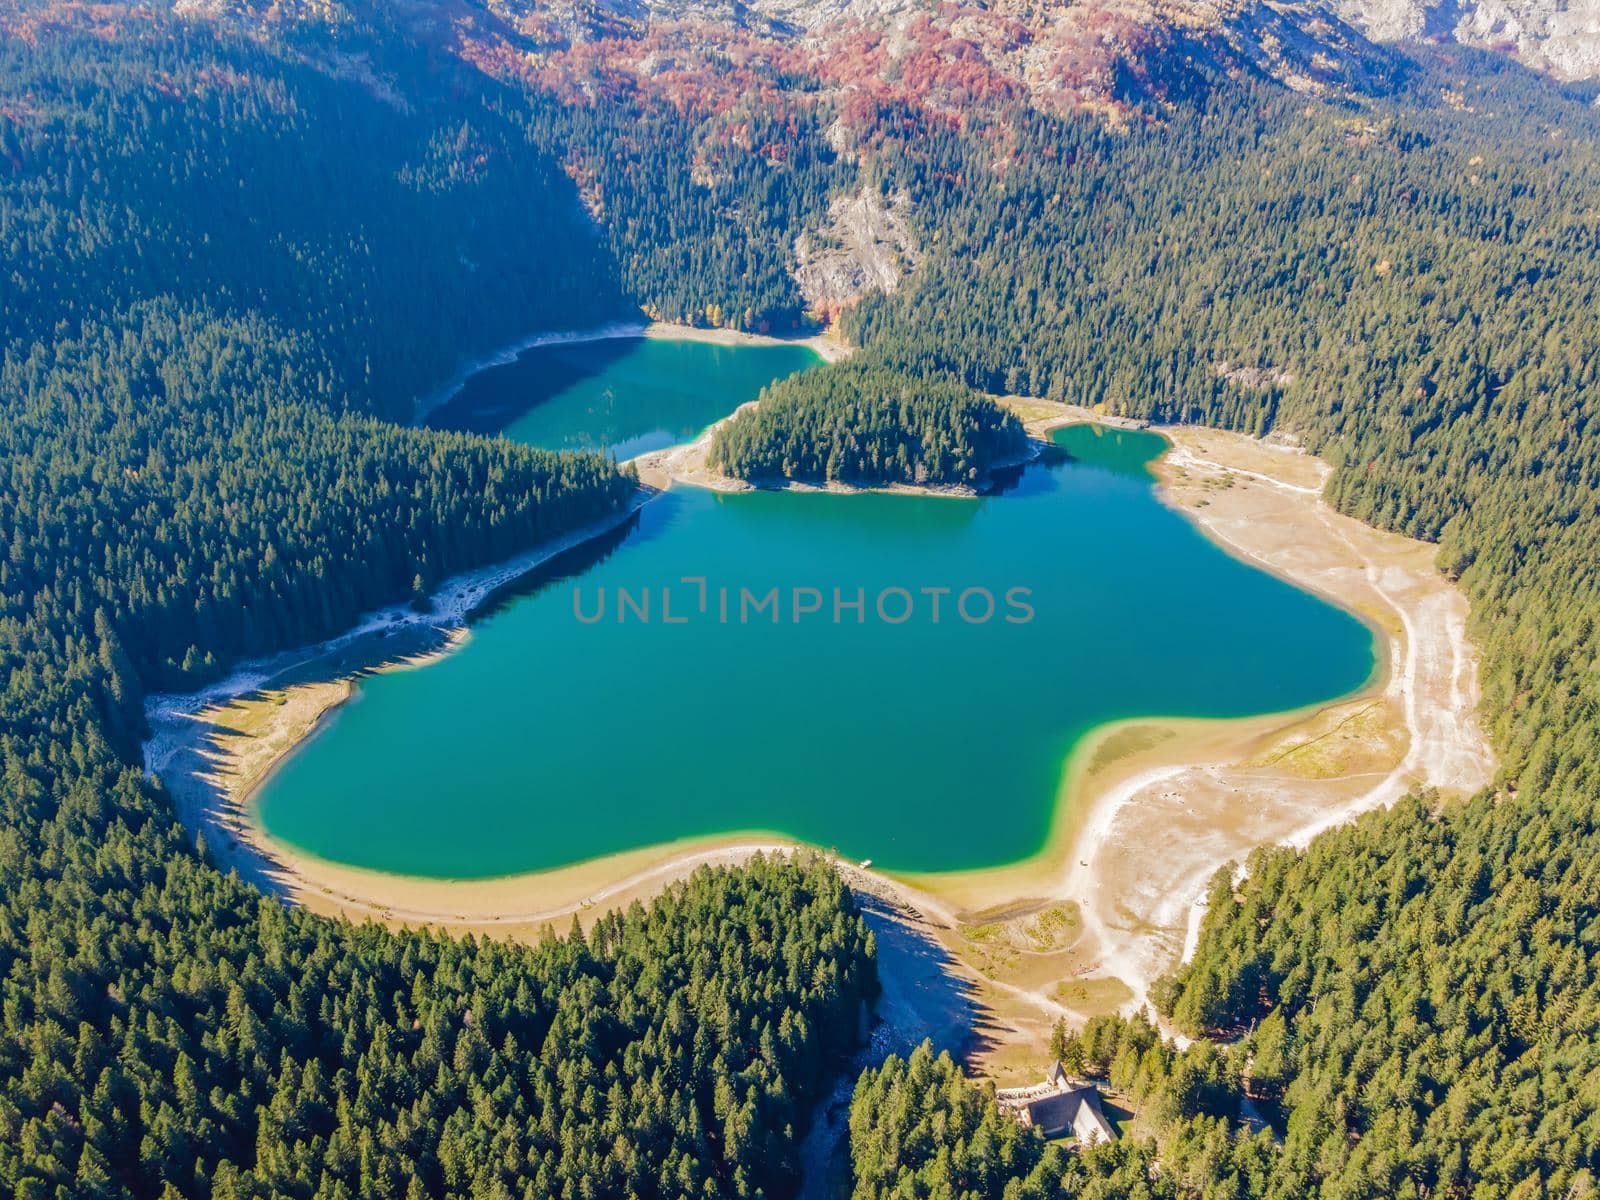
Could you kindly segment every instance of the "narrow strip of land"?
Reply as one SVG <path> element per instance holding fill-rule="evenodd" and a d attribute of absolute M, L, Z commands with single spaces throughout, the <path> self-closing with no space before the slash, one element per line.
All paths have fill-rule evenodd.
<path fill-rule="evenodd" d="M 1198 427 L 1160 428 L 1174 448 L 1155 465 L 1164 498 L 1232 553 L 1354 611 L 1381 633 L 1388 667 L 1379 689 L 1286 721 L 1216 723 L 1217 737 L 1203 750 L 1156 722 L 1131 722 L 1105 733 L 1098 748 L 1087 751 L 1078 825 L 1056 879 L 1019 881 L 1012 894 L 1033 896 L 991 914 L 980 908 L 993 894 L 959 885 L 942 897 L 967 905 L 956 941 L 958 956 L 976 963 L 991 984 L 985 992 L 997 1024 L 1012 1030 L 983 1062 L 996 1075 L 1025 1077 L 1036 1069 L 1046 1026 L 1060 1013 L 1079 1018 L 1113 1006 L 1129 1011 L 1145 1003 L 1151 983 L 1193 951 L 1202 920 L 1205 889 L 1216 869 L 1270 843 L 1303 846 L 1317 833 L 1427 786 L 1447 796 L 1468 796 L 1490 783 L 1496 764 L 1478 719 L 1478 663 L 1467 636 L 1466 598 L 1435 570 L 1433 546 L 1372 528 L 1335 512 L 1321 497 L 1330 468 L 1295 448 Z M 1029 400 L 1015 405 L 1035 432 L 1097 416 L 1076 409 Z M 1038 936 L 1040 919 L 1054 912 L 1070 929 L 1055 941 Z"/>
<path fill-rule="evenodd" d="M 961 1006 L 981 1005 L 975 1063 L 1004 1080 L 1035 1072 L 1052 1021 L 1141 1005 L 1151 983 L 1193 949 L 1206 882 L 1218 867 L 1265 843 L 1304 844 L 1314 833 L 1424 786 L 1466 795 L 1487 784 L 1495 765 L 1476 717 L 1478 687 L 1464 598 L 1433 569 L 1433 547 L 1370 528 L 1332 511 L 1321 498 L 1327 467 L 1299 450 L 1208 430 L 1162 429 L 1175 447 L 1156 467 L 1165 499 L 1231 552 L 1360 614 L 1381 633 L 1388 661 L 1384 679 L 1366 694 L 1310 712 L 1235 722 L 1130 722 L 1101 731 L 1077 755 L 1068 798 L 1074 820 L 1049 855 L 1021 869 L 901 881 L 841 863 L 851 884 L 902 912 L 924 948 L 901 958 L 925 963 L 933 945 L 940 969 L 916 985 Z M 417 666 L 465 635 L 456 625 L 393 619 L 304 655 L 254 670 L 196 700 L 152 708 L 156 729 L 146 763 L 164 779 L 187 826 L 205 834 L 210 852 L 222 865 L 317 911 L 531 938 L 549 924 L 649 896 L 704 863 L 731 862 L 793 844 L 759 832 L 636 851 L 557 871 L 481 882 L 410 879 L 312 860 L 264 838 L 248 812 L 249 796 L 277 763 L 344 699 L 363 672 Z M 643 477 L 664 486 L 689 475 L 697 445 L 641 459 Z M 1038 401 L 1013 401 L 1033 433 L 1096 415 Z M 504 568 L 455 582 L 446 617 L 511 573 Z M 512 565 L 524 572 L 547 548 Z"/>

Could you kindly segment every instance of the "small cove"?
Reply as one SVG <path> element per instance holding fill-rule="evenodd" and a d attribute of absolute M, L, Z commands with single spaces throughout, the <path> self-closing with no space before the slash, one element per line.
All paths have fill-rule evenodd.
<path fill-rule="evenodd" d="M 426 425 L 504 436 L 546 449 L 609 450 L 619 461 L 688 441 L 772 381 L 815 364 L 818 355 L 802 344 L 723 345 L 712 342 L 614 335 L 586 340 L 555 341 L 527 349 L 510 362 L 494 364 L 468 377 L 454 394 L 428 414 Z"/>
<path fill-rule="evenodd" d="M 482 615 L 466 648 L 422 670 L 374 676 L 271 776 L 255 798 L 266 831 L 300 851 L 345 864 L 433 878 L 485 878 L 541 870 L 682 839 L 759 830 L 799 839 L 901 871 L 963 871 L 1017 863 L 1043 850 L 1055 822 L 1062 767 L 1073 748 L 1103 723 L 1140 717 L 1239 717 L 1299 708 L 1358 690 L 1374 672 L 1373 634 L 1353 616 L 1227 555 L 1157 497 L 1147 464 L 1164 446 L 1155 434 L 1077 426 L 1056 432 L 1054 453 L 1014 473 L 1001 493 L 980 498 L 671 490 L 615 533 L 555 558 Z M 741 347 L 622 339 L 530 351 L 487 392 L 486 371 L 432 417 L 432 423 L 493 427 L 540 445 L 620 444 L 619 458 L 688 438 L 779 376 L 816 360 L 803 347 Z M 963 590 L 994 597 L 991 619 L 969 623 L 954 606 Z M 740 610 L 739 599 L 777 590 L 780 620 Z M 1023 588 L 1033 619 L 1010 623 L 1006 594 Z M 640 399 L 642 377 L 673 402 Z M 796 613 L 817 594 L 820 611 Z M 635 605 L 617 619 L 624 591 Z"/>

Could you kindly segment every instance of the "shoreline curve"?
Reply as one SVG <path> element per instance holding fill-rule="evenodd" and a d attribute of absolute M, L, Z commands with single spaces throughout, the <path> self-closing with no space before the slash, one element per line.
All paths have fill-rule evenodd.
<path fill-rule="evenodd" d="M 1117 1008 L 1139 1007 L 1156 977 L 1192 953 L 1201 926 L 1205 885 L 1216 868 L 1263 844 L 1303 845 L 1317 832 L 1394 801 L 1418 784 L 1466 794 L 1488 783 L 1495 761 L 1477 721 L 1476 657 L 1466 637 L 1466 600 L 1432 569 L 1432 548 L 1337 515 L 1320 497 L 1329 468 L 1298 451 L 1214 430 L 1161 428 L 1171 447 L 1152 465 L 1161 499 L 1187 516 L 1222 549 L 1358 615 L 1381 635 L 1375 675 L 1358 694 L 1307 710 L 1217 721 L 1172 722 L 1142 717 L 1097 728 L 1075 748 L 1065 767 L 1053 833 L 1039 854 L 1022 863 L 974 872 L 887 876 L 832 857 L 851 885 L 922 913 L 1020 1042 L 1059 1016 L 1080 1020 L 1089 1010 L 1060 999 L 1060 988 L 1015 981 L 961 953 L 966 929 L 995 908 L 1011 908 L 1013 924 L 1057 904 L 1077 911 L 1078 938 L 1051 962 L 1071 979 L 1120 981 Z M 817 851 L 793 839 L 759 831 L 724 833 L 630 851 L 563 868 L 480 880 L 434 880 L 327 863 L 270 838 L 254 820 L 249 799 L 279 761 L 319 728 L 367 671 L 421 666 L 462 643 L 466 616 L 489 594 L 561 551 L 614 528 L 659 492 L 645 487 L 628 512 L 498 566 L 450 581 L 428 636 L 319 682 L 294 682 L 294 672 L 308 666 L 301 651 L 242 667 L 224 680 L 188 697 L 151 697 L 154 735 L 146 745 L 146 770 L 164 777 L 185 826 L 204 835 L 217 864 L 316 912 L 529 937 L 553 921 L 646 897 L 705 863 L 739 861 L 757 852 Z M 1264 769 L 1249 755 L 1287 745 L 1277 761 L 1328 738 L 1379 705 L 1395 709 L 1404 737 L 1373 782 L 1352 771 L 1325 781 L 1308 775 L 1303 795 L 1275 796 L 1269 821 L 1241 819 L 1236 775 Z M 1280 518 L 1322 538 L 1320 549 L 1348 557 L 1372 594 L 1354 602 L 1348 581 L 1277 541 L 1259 545 L 1259 513 L 1239 504 L 1233 489 L 1271 493 Z M 286 676 L 303 705 L 286 730 L 234 728 L 223 723 L 240 698 Z M 1102 414 L 1041 401 L 1012 400 L 1036 437 L 1063 424 L 1107 421 Z M 359 659 L 363 638 L 395 629 L 388 609 L 314 651 L 313 659 L 350 650 Z M 1171 802 L 1230 812 L 1221 832 L 1183 836 Z M 695 449 L 694 443 L 652 455 L 663 488 L 680 479 L 671 456 Z M 1109 765 L 1084 765 L 1131 728 L 1146 743 L 1111 755 Z M 1420 602 L 1440 625 L 1442 642 L 1414 611 Z M 256 744 L 251 754 L 229 747 L 229 735 Z M 1264 774 L 1282 792 L 1285 778 Z M 1173 854 L 1148 853 L 1163 843 Z"/>

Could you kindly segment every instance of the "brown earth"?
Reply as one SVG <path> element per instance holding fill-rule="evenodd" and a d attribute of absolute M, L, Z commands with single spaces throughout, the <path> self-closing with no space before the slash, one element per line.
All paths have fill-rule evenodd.
<path fill-rule="evenodd" d="M 1050 851 L 1031 863 L 979 874 L 897 878 L 839 863 L 903 952 L 885 957 L 885 972 L 916 969 L 916 978 L 890 982 L 894 993 L 925 993 L 943 1041 L 965 1044 L 972 1066 L 1005 1082 L 1029 1080 L 1042 1068 L 1049 1025 L 1142 1004 L 1151 982 L 1181 960 L 1198 932 L 1204 886 L 1216 868 L 1265 843 L 1303 844 L 1317 832 L 1425 785 L 1463 796 L 1488 784 L 1495 762 L 1477 720 L 1477 665 L 1466 636 L 1467 602 L 1433 567 L 1433 547 L 1379 531 L 1333 512 L 1320 498 L 1328 467 L 1294 448 L 1203 429 L 1161 429 L 1174 447 L 1156 466 L 1163 498 L 1230 551 L 1340 604 L 1370 622 L 1386 646 L 1386 664 L 1374 686 L 1356 697 L 1308 711 L 1241 721 L 1131 722 L 1102 729 L 1075 755 L 1063 781 L 1064 818 Z M 457 882 L 403 878 L 309 859 L 265 838 L 249 816 L 249 793 L 368 670 L 414 668 L 457 643 L 460 633 L 436 630 L 380 645 L 352 644 L 331 660 L 307 662 L 249 693 L 174 719 L 161 773 L 187 826 L 202 831 L 219 863 L 318 912 L 521 937 L 651 895 L 704 862 L 733 862 L 793 844 L 760 831 L 627 853 L 561 870 L 496 880 Z M 1009 400 L 1035 434 L 1099 415 L 1041 401 Z M 690 477 L 694 446 L 641 459 L 641 478 L 663 485 Z M 895 1025 L 903 1036 L 921 1019 L 912 1005 Z"/>

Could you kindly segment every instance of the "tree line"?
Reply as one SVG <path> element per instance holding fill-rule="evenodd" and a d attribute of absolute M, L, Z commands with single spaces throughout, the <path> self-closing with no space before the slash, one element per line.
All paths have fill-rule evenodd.
<path fill-rule="evenodd" d="M 145 689 L 202 683 L 236 659 L 324 637 L 372 606 L 422 595 L 447 574 L 502 558 L 625 505 L 636 482 L 605 459 L 384 423 L 450 374 L 460 357 L 539 323 L 616 315 L 615 272 L 562 174 L 494 110 L 516 96 L 482 83 L 421 93 L 405 46 L 363 75 L 330 68 L 338 44 L 235 35 L 201 21 L 99 11 L 109 28 L 34 44 L 0 43 L 0 253 L 7 289 L 0 366 L 0 1189 L 25 1199 L 293 1197 L 760 1197 L 792 1193 L 808 1112 L 876 989 L 871 937 L 837 876 L 818 859 L 698 873 L 653 902 L 528 946 L 316 919 L 211 868 L 139 765 Z"/>
<path fill-rule="evenodd" d="M 764 332 L 788 332 L 814 324 L 791 271 L 796 236 L 826 220 L 829 196 L 853 177 L 853 169 L 827 143 L 824 118 L 815 107 L 796 102 L 775 111 L 761 98 L 698 121 L 666 102 L 623 93 L 598 103 L 561 106 L 539 101 L 523 113 L 528 142 L 564 162 L 614 259 L 620 284 L 653 320 Z"/>
<path fill-rule="evenodd" d="M 1345 513 L 1440 544 L 1439 565 L 1465 588 L 1483 661 L 1484 712 L 1503 765 L 1491 792 L 1459 803 L 1424 795 L 1320 837 L 1305 851 L 1258 851 L 1236 891 L 1231 871 L 1218 876 L 1194 959 L 1155 992 L 1162 1013 L 1200 1043 L 1180 1053 L 1137 1021 L 1091 1031 L 1116 1049 L 1090 1064 L 1139 1099 L 1154 1188 L 1188 1196 L 1288 1197 L 1577 1195 L 1593 1187 L 1600 1156 L 1596 1139 L 1597 875 L 1600 870 L 1600 678 L 1592 668 L 1599 603 L 1600 443 L 1592 415 L 1600 358 L 1595 352 L 1600 124 L 1590 103 L 1503 61 L 1453 49 L 1448 57 L 1426 53 L 1402 94 L 1355 109 L 1313 104 L 1248 84 L 1218 87 L 1161 122 L 1115 134 L 1087 121 L 1016 114 L 992 128 L 892 147 L 883 168 L 919 196 L 918 218 L 948 246 L 894 295 L 868 300 L 850 320 L 856 337 L 901 368 L 1168 421 L 1204 421 L 1252 433 L 1287 429 L 1336 466 L 1327 496 Z M 956 1150 L 954 1137 L 932 1137 L 905 1170 Z M 1272 1126 L 1265 1140 L 1239 1120 L 1247 1104 Z M 1068 1192 L 1098 1187 L 1069 1171 Z"/>
<path fill-rule="evenodd" d="M 541 540 L 621 510 L 636 486 L 634 478 L 595 455 L 552 453 L 474 436 L 407 429 L 336 411 L 303 394 L 302 379 L 321 373 L 315 347 L 256 318 L 234 320 L 153 301 L 127 312 L 120 328 L 91 323 L 81 336 L 0 360 L 0 384 L 10 403 L 0 427 L 0 490 L 13 501 L 0 510 L 0 611 L 24 617 L 43 606 L 88 628 L 98 618 L 116 632 L 136 679 L 173 689 L 202 681 L 229 661 L 332 635 L 378 604 L 409 596 L 421 600 L 452 573 L 509 557 Z"/>
<path fill-rule="evenodd" d="M 915 474 L 920 457 L 968 470 L 994 428 L 958 388 L 1036 393 L 1131 415 L 1295 432 L 1338 467 L 1328 495 L 1353 516 L 1435 540 L 1472 600 L 1490 724 L 1505 767 L 1493 793 L 1459 805 L 1418 798 L 1294 852 L 1257 854 L 1241 887 L 1219 878 L 1194 960 L 1156 995 L 1180 1029 L 1239 1040 L 1178 1050 L 1141 1021 L 1099 1023 L 1064 1050 L 1139 1100 L 1142 1125 L 1107 1152 L 1060 1157 L 1013 1134 L 937 1060 L 883 1068 L 888 1103 L 865 1109 L 856 1181 L 863 1194 L 1047 1194 L 1277 1196 L 1581 1194 L 1595 1173 L 1595 788 L 1600 779 L 1600 685 L 1593 667 L 1600 467 L 1593 427 L 1598 113 L 1511 65 L 1460 50 L 1429 56 L 1397 96 L 1358 107 L 1313 103 L 1247 80 L 1222 80 L 1125 129 L 1025 110 L 877 138 L 859 165 L 839 163 L 818 139 L 830 115 L 754 128 L 785 153 L 721 154 L 742 132 L 650 106 L 566 111 L 470 74 L 430 84 L 436 61 L 382 27 L 362 28 L 370 74 L 339 67 L 340 33 L 248 36 L 155 13 L 130 33 L 0 41 L 0 441 L 0 1023 L 0 1182 L 20 1196 L 591 1195 L 771 1195 L 787 1190 L 809 1090 L 871 993 L 871 942 L 833 875 L 815 864 L 708 875 L 610 932 L 528 948 L 358 928 L 288 910 L 206 867 L 137 765 L 143 689 L 204 680 L 232 658 L 324 635 L 354 615 L 614 508 L 632 484 L 602 461 L 384 425 L 469 356 L 541 325 L 568 326 L 646 306 L 666 317 L 754 327 L 799 319 L 785 270 L 794 232 L 852 172 L 914 198 L 924 263 L 893 296 L 868 298 L 846 321 L 863 359 L 805 384 L 806 469 Z M 750 451 L 789 453 L 775 418 Z M 1241 1125 L 1247 1101 L 1273 1128 Z"/>
<path fill-rule="evenodd" d="M 459 364 L 539 328 L 580 328 L 628 313 L 614 263 L 555 158 L 535 151 L 506 106 L 527 103 L 480 80 L 470 91 L 430 77 L 431 63 L 392 38 L 383 41 L 374 84 L 339 77 L 332 56 L 367 53 L 368 47 L 274 45 L 270 39 L 231 35 L 205 21 L 159 20 L 150 29 L 133 14 L 124 38 L 62 32 L 36 40 L 0 39 L 0 211 L 0 276 L 6 287 L 0 334 L 5 343 L 50 342 L 61 325 L 112 319 L 134 303 L 161 296 L 236 318 L 251 312 L 320 341 L 327 392 L 349 407 L 407 421 L 415 398 L 453 373 Z"/>

